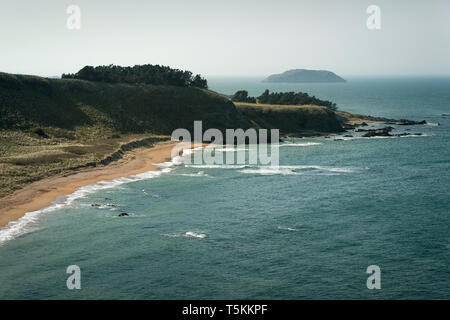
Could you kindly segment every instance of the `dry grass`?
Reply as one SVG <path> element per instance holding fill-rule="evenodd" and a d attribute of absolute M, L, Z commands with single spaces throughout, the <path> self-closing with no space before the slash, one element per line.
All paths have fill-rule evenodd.
<path fill-rule="evenodd" d="M 53 136 L 48 139 L 40 137 L 31 132 L 27 132 L 8 130 L 4 130 L 0 131 L 0 197 L 7 195 L 29 183 L 55 174 L 73 171 L 73 168 L 79 167 L 89 163 L 98 162 L 104 159 L 119 149 L 122 144 L 132 141 L 143 139 L 154 136 L 150 134 L 131 134 L 123 135 L 119 138 L 109 138 L 101 137 L 97 139 L 93 137 L 97 132 L 94 128 L 88 128 L 91 132 L 86 135 L 86 128 L 84 128 L 85 135 L 83 139 L 71 139 L 56 137 Z M 51 132 L 50 128 L 46 128 L 44 132 Z M 79 134 L 76 131 L 72 134 L 75 136 Z"/>

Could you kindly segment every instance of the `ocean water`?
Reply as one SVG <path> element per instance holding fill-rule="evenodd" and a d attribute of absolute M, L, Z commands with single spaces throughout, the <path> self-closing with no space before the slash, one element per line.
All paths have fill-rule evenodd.
<path fill-rule="evenodd" d="M 30 214 L 18 222 L 0 230 L 0 299 L 413 299 L 449 299 L 450 292 L 450 117 L 441 114 L 450 113 L 450 78 L 350 78 L 346 84 L 267 85 L 255 78 L 210 78 L 209 83 L 212 89 L 228 94 L 240 89 L 247 89 L 251 95 L 258 95 L 266 88 L 276 91 L 299 90 L 336 102 L 342 110 L 387 117 L 427 120 L 427 125 L 396 127 L 395 132 L 421 132 L 422 136 L 394 138 L 324 138 L 292 139 L 279 145 L 280 167 L 184 165 L 179 160 L 161 165 L 160 171 L 84 187 L 71 196 L 59 200 L 50 208 Z M 81 267 L 81 290 L 68 290 L 66 269 L 70 264 Z M 375 264 L 381 268 L 381 290 L 368 290 L 366 268 Z M 237 152 L 230 145 L 221 152 Z M 116 217 L 121 212 L 128 212 L 130 217 Z"/>

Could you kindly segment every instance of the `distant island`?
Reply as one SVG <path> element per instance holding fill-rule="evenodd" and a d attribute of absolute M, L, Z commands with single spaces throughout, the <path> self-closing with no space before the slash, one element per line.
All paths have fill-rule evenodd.
<path fill-rule="evenodd" d="M 324 70 L 318 70 L 296 69 L 292 69 L 284 72 L 280 74 L 274 74 L 270 76 L 263 80 L 263 82 L 282 83 L 295 83 L 318 82 L 346 82 L 346 80 L 340 77 L 334 73 L 330 71 Z"/>

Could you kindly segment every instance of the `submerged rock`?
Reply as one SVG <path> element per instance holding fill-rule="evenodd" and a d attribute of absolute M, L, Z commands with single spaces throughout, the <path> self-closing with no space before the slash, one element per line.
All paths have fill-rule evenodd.
<path fill-rule="evenodd" d="M 129 216 L 129 214 L 125 213 L 121 213 L 117 216 L 122 217 Z"/>

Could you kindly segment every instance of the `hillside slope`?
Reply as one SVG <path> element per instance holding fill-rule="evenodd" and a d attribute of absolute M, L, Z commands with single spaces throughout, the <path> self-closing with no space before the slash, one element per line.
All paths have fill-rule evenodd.
<path fill-rule="evenodd" d="M 302 136 L 306 136 L 321 135 L 331 133 L 336 133 L 342 131 L 342 123 L 347 120 L 340 121 L 336 116 L 335 112 L 325 107 L 317 106 L 308 106 L 274 105 L 264 104 L 242 103 L 235 103 L 238 110 L 244 116 L 251 122 L 253 127 L 262 128 L 279 128 L 281 135 Z"/>
<path fill-rule="evenodd" d="M 224 97 L 211 91 L 199 88 L 151 85 L 113 84 L 70 79 L 48 79 L 39 77 L 5 74 L 0 72 L 0 129 L 16 129 L 25 130 L 35 127 L 50 127 L 65 131 L 79 132 L 81 128 L 99 128 L 98 133 L 106 132 L 111 133 L 141 133 L 170 134 L 176 128 L 192 129 L 194 120 L 202 120 L 205 127 L 212 127 L 220 129 L 239 127 L 245 128 L 249 127 L 249 122 L 238 113 L 233 103 Z"/>

